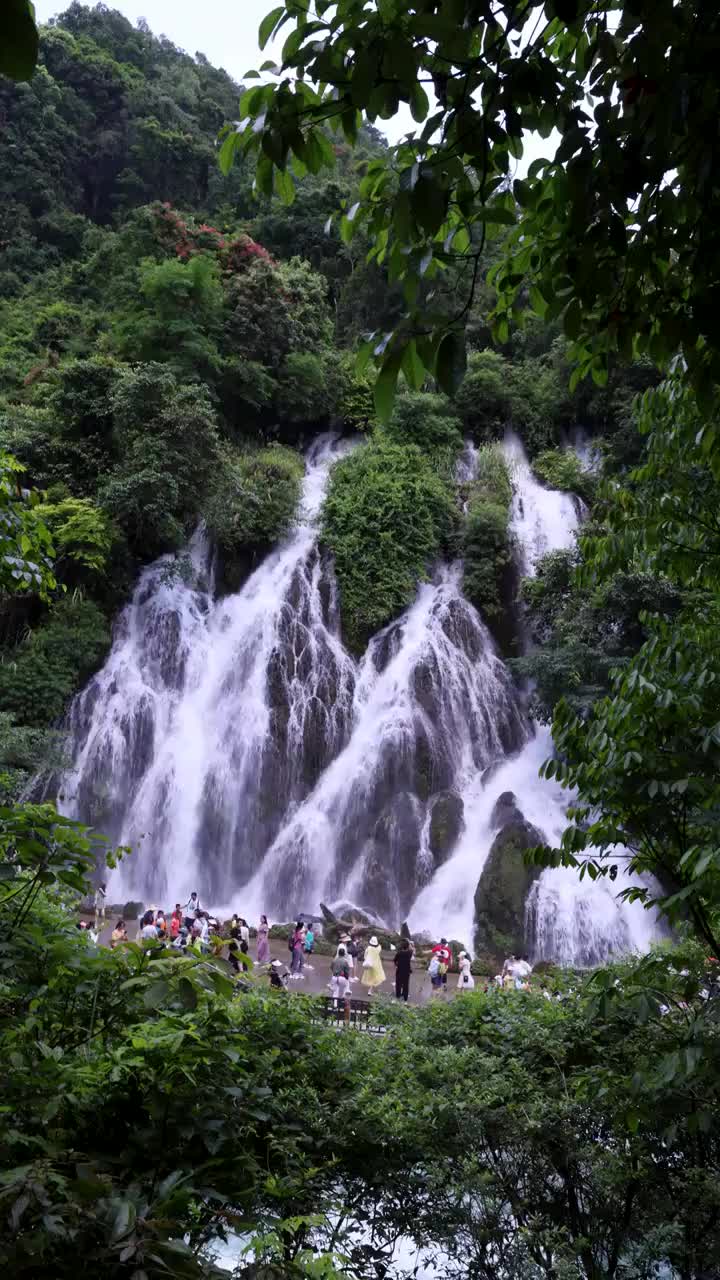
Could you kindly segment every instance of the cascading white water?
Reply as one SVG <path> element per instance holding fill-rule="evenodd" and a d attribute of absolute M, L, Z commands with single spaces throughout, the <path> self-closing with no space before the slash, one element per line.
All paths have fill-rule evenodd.
<path fill-rule="evenodd" d="M 512 792 L 525 820 L 538 830 L 547 842 L 556 847 L 567 824 L 566 810 L 572 798 L 557 784 L 539 778 L 541 762 L 553 754 L 550 730 L 530 725 L 525 746 L 486 778 L 471 776 L 463 793 L 465 828 L 451 859 L 442 867 L 412 907 L 410 927 L 436 934 L 440 927 L 445 934 L 471 944 L 474 927 L 474 893 L 498 830 L 491 817 L 499 797 Z M 581 879 L 572 869 L 544 870 L 532 886 L 527 905 L 528 945 L 534 959 L 551 959 L 566 965 L 589 966 L 604 962 L 613 953 L 647 949 L 659 930 L 654 915 L 646 912 L 640 903 L 621 903 L 616 896 L 629 882 L 621 871 L 616 881 Z M 510 434 L 503 443 L 513 482 L 511 524 L 524 573 L 534 574 L 539 559 L 549 551 L 572 547 L 583 506 L 571 496 L 542 487 L 534 477 L 520 441 Z"/>
<path fill-rule="evenodd" d="M 549 489 L 535 479 L 521 442 L 514 434 L 508 432 L 503 447 L 513 481 L 513 499 L 511 515 L 511 525 L 517 542 L 523 574 L 533 575 L 540 559 L 550 551 L 571 548 L 574 544 L 575 536 L 584 507 L 580 499 L 572 495 Z"/>
<path fill-rule="evenodd" d="M 512 683 L 476 611 L 461 597 L 459 565 L 439 570 L 435 582 L 423 585 L 408 614 L 374 638 L 361 666 L 356 687 L 352 734 L 345 748 L 324 773 L 312 793 L 279 834 L 242 901 L 253 910 L 281 911 L 288 898 L 302 907 L 343 897 L 395 924 L 402 920 L 416 895 L 446 853 L 437 825 L 462 826 L 462 804 L 457 787 L 523 741 L 525 728 Z"/>
<path fill-rule="evenodd" d="M 191 543 L 190 574 L 179 576 L 172 557 L 164 557 L 143 572 L 131 603 L 121 617 L 109 661 L 73 705 L 70 722 L 75 762 L 62 787 L 64 810 L 83 817 L 135 852 L 115 873 L 110 888 L 111 895 L 163 900 L 199 888 L 206 901 L 227 902 L 235 886 L 249 879 L 289 808 L 301 800 L 347 738 L 355 675 L 354 665 L 338 639 L 335 583 L 317 551 L 315 525 L 331 464 L 349 448 L 328 435 L 319 439 L 308 455 L 300 521 L 290 536 L 265 560 L 237 594 L 215 602 L 207 573 L 207 548 L 201 533 Z"/>
<path fill-rule="evenodd" d="M 114 875 L 110 896 L 170 902 L 197 888 L 204 902 L 287 919 L 295 912 L 317 909 L 321 901 L 352 903 L 394 926 L 408 915 L 412 926 L 472 941 L 474 892 L 492 841 L 491 812 L 501 792 L 513 790 L 525 817 L 554 842 L 564 826 L 566 795 L 536 775 L 552 744 L 528 722 L 516 689 L 479 615 L 462 596 L 460 566 L 440 566 L 405 615 L 374 638 L 358 666 L 339 640 L 337 596 L 332 566 L 317 548 L 316 523 L 331 466 L 350 446 L 326 435 L 308 453 L 301 513 L 295 529 L 232 596 L 215 597 L 210 550 L 202 532 L 196 533 L 184 558 L 164 557 L 145 570 L 119 622 L 108 663 L 74 702 L 70 722 L 74 764 L 62 784 L 62 807 L 135 850 Z M 586 964 L 647 941 L 651 928 L 641 906 L 618 908 L 608 884 L 580 883 L 572 873 L 545 872 L 533 887 L 527 912 L 536 954 Z M 548 549 L 571 545 L 582 507 L 570 497 L 537 484 L 518 441 L 510 438 L 504 447 L 514 475 L 513 528 L 527 573 Z M 468 444 L 457 466 L 460 492 L 472 482 L 478 452 Z"/>

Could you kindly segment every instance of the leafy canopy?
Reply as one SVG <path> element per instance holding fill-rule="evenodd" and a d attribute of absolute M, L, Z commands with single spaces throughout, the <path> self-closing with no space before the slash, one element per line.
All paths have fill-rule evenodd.
<path fill-rule="evenodd" d="M 681 349 L 694 387 L 703 395 L 720 375 L 716 294 L 715 205 L 719 161 L 713 141 L 720 97 L 714 70 L 720 36 L 720 13 L 686 0 L 456 0 L 288 1 L 269 12 L 260 29 L 260 44 L 284 36 L 279 66 L 265 62 L 266 82 L 248 88 L 240 103 L 239 124 L 226 130 L 220 159 L 227 171 L 236 153 L 255 157 L 257 190 L 292 201 L 298 179 L 336 164 L 332 133 L 354 146 L 362 119 L 389 119 L 406 103 L 419 127 L 395 147 L 368 162 L 356 201 L 339 218 L 340 237 L 349 241 L 360 227 L 370 238 L 369 259 L 386 265 L 390 280 L 401 282 L 407 307 L 397 326 L 366 341 L 361 358 L 381 364 L 375 392 L 378 410 L 387 416 L 400 369 L 413 387 L 431 370 L 444 390 L 453 390 L 465 370 L 463 327 L 479 276 L 483 248 L 489 234 L 506 233 L 505 249 L 490 278 L 497 292 L 494 333 L 503 342 L 527 290 L 536 313 L 559 319 L 573 344 L 577 379 L 588 373 L 602 384 L 611 354 L 646 353 L 663 365 Z M 438 309 L 419 286 L 458 263 L 466 267 L 467 293 L 452 309 Z M 513 164 L 522 157 L 525 130 L 548 139 L 557 129 L 560 145 L 532 163 L 525 178 L 512 180 Z"/>

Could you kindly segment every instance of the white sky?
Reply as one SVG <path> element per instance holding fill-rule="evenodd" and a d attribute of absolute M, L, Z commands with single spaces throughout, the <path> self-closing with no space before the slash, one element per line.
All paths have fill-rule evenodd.
<path fill-rule="evenodd" d="M 261 19 L 277 4 L 277 0 L 106 0 L 108 7 L 119 10 L 134 24 L 142 17 L 156 36 L 165 35 L 176 45 L 191 54 L 203 53 L 213 65 L 224 68 L 236 81 L 240 81 L 247 70 L 258 68 L 268 57 L 279 56 L 279 47 L 270 45 L 263 51 L 259 51 L 257 35 Z M 418 128 L 413 120 L 408 107 L 404 105 L 392 121 L 377 121 L 376 125 L 392 142 L 396 142 L 408 131 Z M 550 156 L 557 142 L 556 138 L 543 142 L 539 137 L 527 137 L 524 157 L 517 168 L 520 175 L 525 171 L 533 159 L 541 155 Z M 57 0 L 35 0 L 36 19 L 41 23 L 63 12 L 70 5 Z M 282 35 L 278 43 L 281 48 L 286 36 Z"/>

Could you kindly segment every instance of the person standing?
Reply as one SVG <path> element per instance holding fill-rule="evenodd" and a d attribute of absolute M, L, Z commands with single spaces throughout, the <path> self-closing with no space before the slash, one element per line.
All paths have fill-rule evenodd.
<path fill-rule="evenodd" d="M 445 995 L 447 987 L 447 977 L 450 966 L 452 962 L 452 953 L 445 937 L 441 938 L 440 943 L 433 947 L 431 955 L 437 959 L 438 964 L 436 976 L 441 980 L 436 987 Z"/>
<path fill-rule="evenodd" d="M 193 891 L 183 909 L 184 923 L 190 933 L 200 910 L 200 904 L 197 892 Z"/>
<path fill-rule="evenodd" d="M 176 906 L 171 917 L 170 924 L 170 937 L 173 942 L 176 940 L 182 927 L 182 910 L 179 904 L 176 904 Z"/>
<path fill-rule="evenodd" d="M 268 964 L 270 959 L 269 926 L 267 916 L 262 913 L 257 932 L 257 964 Z"/>
<path fill-rule="evenodd" d="M 94 924 L 95 932 L 98 933 L 100 929 L 105 924 L 106 908 L 106 885 L 103 881 L 98 887 L 95 892 L 94 901 L 95 917 Z"/>
<path fill-rule="evenodd" d="M 411 964 L 412 960 L 412 954 L 408 939 L 403 939 L 394 957 L 395 971 L 395 993 L 397 999 L 402 999 L 407 1003 L 409 996 L 409 978 L 412 972 Z"/>
<path fill-rule="evenodd" d="M 312 923 L 311 923 L 306 927 L 304 947 L 306 956 L 310 956 L 313 952 L 314 940 L 314 933 Z"/>
<path fill-rule="evenodd" d="M 291 978 L 298 980 L 304 978 L 303 970 L 304 964 L 304 939 L 305 933 L 304 926 L 302 921 L 297 921 L 292 940 Z"/>
<path fill-rule="evenodd" d="M 246 954 L 249 952 L 250 932 L 247 922 L 244 918 L 240 918 L 239 927 L 239 939 L 242 944 L 243 941 L 246 945 Z"/>
<path fill-rule="evenodd" d="M 347 953 L 345 946 L 341 944 L 338 948 L 337 953 L 332 962 L 331 969 L 331 984 L 332 996 L 336 1003 L 340 1000 L 344 1000 L 350 991 L 350 971 Z"/>
<path fill-rule="evenodd" d="M 124 920 L 119 918 L 112 932 L 110 944 L 111 949 L 113 949 L 122 943 L 128 941 L 127 932 Z"/>
<path fill-rule="evenodd" d="M 386 977 L 382 962 L 382 950 L 377 938 L 374 934 L 369 941 L 363 961 L 362 983 L 368 988 L 367 995 L 371 996 L 376 986 L 381 986 L 385 982 Z"/>
<path fill-rule="evenodd" d="M 475 986 L 475 982 L 471 972 L 471 962 L 470 958 L 464 950 L 459 953 L 459 966 L 458 989 L 465 991 L 472 990 Z"/>

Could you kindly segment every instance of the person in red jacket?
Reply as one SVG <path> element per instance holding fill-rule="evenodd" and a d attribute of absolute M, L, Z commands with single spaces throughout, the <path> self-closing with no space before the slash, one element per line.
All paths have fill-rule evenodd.
<path fill-rule="evenodd" d="M 452 953 L 446 938 L 442 937 L 440 943 L 433 947 L 431 955 L 437 958 L 440 967 L 438 974 L 441 979 L 441 988 L 444 995 L 447 987 L 447 974 L 452 962 Z"/>

